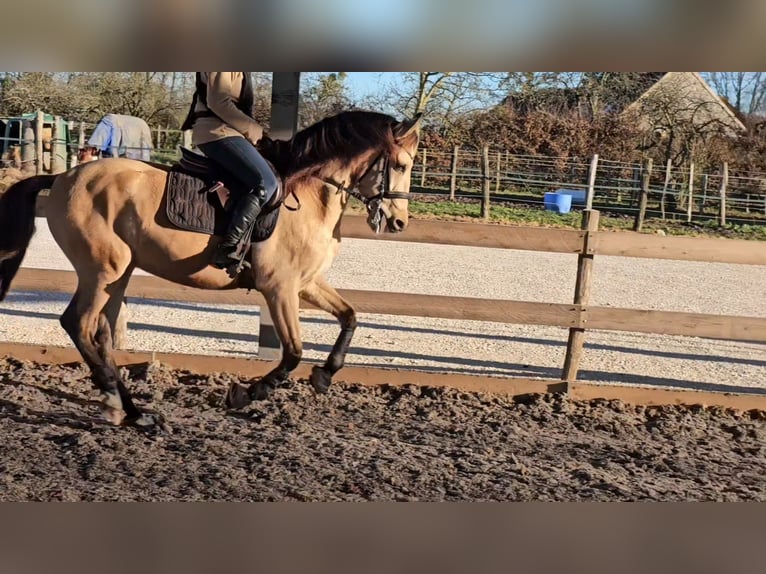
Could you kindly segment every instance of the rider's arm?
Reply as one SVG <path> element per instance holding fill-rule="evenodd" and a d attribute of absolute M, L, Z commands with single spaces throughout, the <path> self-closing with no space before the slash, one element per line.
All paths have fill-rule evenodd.
<path fill-rule="evenodd" d="M 239 94 L 240 90 L 233 87 L 236 80 L 242 81 L 241 72 L 208 72 L 207 91 L 207 104 L 210 109 L 227 124 L 241 133 L 249 140 L 254 143 L 261 139 L 264 129 L 254 120 L 237 108 L 235 101 Z"/>

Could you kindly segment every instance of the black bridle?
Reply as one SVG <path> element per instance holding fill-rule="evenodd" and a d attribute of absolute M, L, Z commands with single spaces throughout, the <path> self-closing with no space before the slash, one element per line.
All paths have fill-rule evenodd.
<path fill-rule="evenodd" d="M 362 202 L 367 210 L 369 223 L 378 234 L 386 215 L 383 203 L 383 199 L 401 199 L 408 200 L 411 195 L 407 192 L 391 190 L 390 159 L 385 152 L 381 152 L 359 179 L 356 186 L 349 188 L 345 187 L 345 182 L 340 184 L 329 180 L 323 180 L 336 187 L 339 193 L 345 192 Z M 377 192 L 366 197 L 357 189 L 358 185 L 371 177 L 376 178 L 371 187 Z"/>
<path fill-rule="evenodd" d="M 409 199 L 409 193 L 400 191 L 391 190 L 390 185 L 390 159 L 385 153 L 381 153 L 360 178 L 358 183 L 360 183 L 377 171 L 376 180 L 371 186 L 378 191 L 374 195 L 368 196 L 363 196 L 356 188 L 345 190 L 351 195 L 366 204 L 372 201 L 386 199 Z"/>

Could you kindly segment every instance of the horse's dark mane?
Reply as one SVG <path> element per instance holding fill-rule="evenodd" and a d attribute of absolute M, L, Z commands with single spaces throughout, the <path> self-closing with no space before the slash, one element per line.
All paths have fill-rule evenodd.
<path fill-rule="evenodd" d="M 287 141 L 273 140 L 264 142 L 259 148 L 264 157 L 273 163 L 279 173 L 285 178 L 298 172 L 307 170 L 321 163 L 334 159 L 350 159 L 368 150 L 393 145 L 392 127 L 396 122 L 395 118 L 382 113 L 366 111 L 347 111 L 324 119 L 298 132 L 292 139 Z"/>

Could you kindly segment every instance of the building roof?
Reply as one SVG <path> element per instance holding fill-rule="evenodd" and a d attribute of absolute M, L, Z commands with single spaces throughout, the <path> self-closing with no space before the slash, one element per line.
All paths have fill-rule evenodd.
<path fill-rule="evenodd" d="M 748 130 L 735 111 L 725 99 L 719 96 L 697 72 L 667 72 L 632 103 L 626 107 L 625 112 L 633 110 L 640 111 L 642 105 L 666 90 L 672 95 L 677 95 L 681 98 L 686 98 L 690 101 L 702 104 L 709 102 L 717 104 L 715 108 L 706 110 L 710 115 L 715 114 L 717 120 L 726 125 L 734 131 L 744 132 Z"/>

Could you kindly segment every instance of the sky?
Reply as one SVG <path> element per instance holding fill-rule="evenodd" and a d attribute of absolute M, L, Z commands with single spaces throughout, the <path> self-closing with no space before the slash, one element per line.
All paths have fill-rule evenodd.
<path fill-rule="evenodd" d="M 357 101 L 363 100 L 365 96 L 374 94 L 383 88 L 397 81 L 403 72 L 347 72 L 346 84 L 350 92 L 352 98 Z M 715 91 L 715 86 L 711 86 Z"/>
<path fill-rule="evenodd" d="M 400 74 L 399 72 L 347 72 L 346 84 L 353 99 L 358 101 L 369 95 L 376 93 L 381 87 L 396 81 Z"/>

